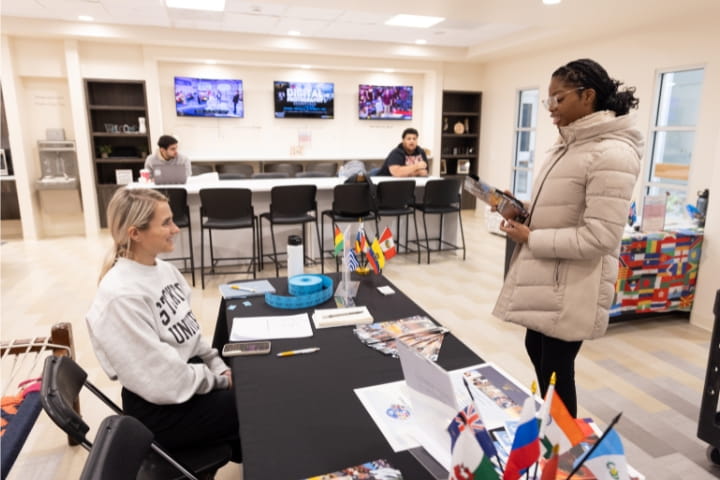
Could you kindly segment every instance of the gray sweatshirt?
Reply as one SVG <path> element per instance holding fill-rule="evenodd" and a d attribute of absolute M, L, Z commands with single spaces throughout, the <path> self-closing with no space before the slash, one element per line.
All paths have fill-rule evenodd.
<path fill-rule="evenodd" d="M 100 282 L 96 296 L 86 317 L 92 344 L 99 362 L 110 378 L 119 380 L 123 386 L 153 404 L 176 404 L 185 402 L 194 395 L 228 387 L 228 377 L 221 375 L 228 368 L 214 348 L 201 336 L 200 327 L 190 308 L 191 289 L 179 271 L 169 263 L 156 258 L 156 265 L 148 266 L 121 257 Z M 188 363 L 189 358 L 200 357 L 204 363 Z"/>
<path fill-rule="evenodd" d="M 190 159 L 187 156 L 177 153 L 176 157 L 166 161 L 160 154 L 159 151 L 147 156 L 144 166 L 144 168 L 150 171 L 150 175 L 152 176 L 154 171 L 154 167 L 160 165 L 184 165 L 188 177 L 192 176 L 192 171 Z"/>

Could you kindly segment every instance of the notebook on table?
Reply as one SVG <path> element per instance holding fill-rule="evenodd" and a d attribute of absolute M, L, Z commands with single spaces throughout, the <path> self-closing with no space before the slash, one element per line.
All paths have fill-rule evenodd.
<path fill-rule="evenodd" d="M 185 184 L 187 179 L 187 173 L 185 165 L 179 164 L 162 164 L 153 167 L 153 180 L 156 185 L 179 184 Z"/>

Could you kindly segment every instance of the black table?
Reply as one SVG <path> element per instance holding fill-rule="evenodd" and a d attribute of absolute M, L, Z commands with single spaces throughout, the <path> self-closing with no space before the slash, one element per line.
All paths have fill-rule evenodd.
<path fill-rule="evenodd" d="M 273 340 L 271 356 L 231 357 L 228 361 L 232 368 L 242 443 L 244 476 L 245 480 L 296 479 L 318 475 L 384 457 L 402 471 L 406 479 L 433 478 L 410 453 L 393 451 L 355 394 L 352 389 L 401 380 L 403 376 L 399 360 L 382 354 L 362 344 L 352 332 L 353 327 L 335 327 L 314 331 L 314 337 L 306 338 Z M 429 315 L 382 276 L 352 277 L 360 282 L 356 303 L 367 306 L 376 321 L 392 320 L 414 315 Z M 268 306 L 262 297 L 253 297 L 251 306 L 243 306 L 243 300 L 222 300 L 212 345 L 220 350 L 227 341 L 232 317 L 293 314 L 303 310 L 281 310 Z M 482 362 L 479 357 L 450 333 L 444 339 L 437 363 L 448 371 Z M 314 346 L 321 347 L 318 353 L 281 358 L 274 356 L 277 352 Z M 279 294 L 287 293 L 287 278 L 269 279 Z M 388 284 L 397 292 L 385 297 L 375 287 Z M 335 303 L 331 300 L 306 311 L 310 313 L 316 308 L 333 308 Z M 331 274 L 336 286 L 340 274 Z"/>

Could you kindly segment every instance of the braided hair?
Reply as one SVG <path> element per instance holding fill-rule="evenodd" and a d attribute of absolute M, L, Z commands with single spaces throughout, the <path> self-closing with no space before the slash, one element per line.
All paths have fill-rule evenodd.
<path fill-rule="evenodd" d="M 590 59 L 579 59 L 568 63 L 553 72 L 552 77 L 560 79 L 566 84 L 587 89 L 593 89 L 596 93 L 594 107 L 594 111 L 607 110 L 612 110 L 619 116 L 627 114 L 631 108 L 637 108 L 639 101 L 634 95 L 636 87 L 628 87 L 619 92 L 618 89 L 622 83 L 610 77 L 605 69 L 596 62 Z"/>

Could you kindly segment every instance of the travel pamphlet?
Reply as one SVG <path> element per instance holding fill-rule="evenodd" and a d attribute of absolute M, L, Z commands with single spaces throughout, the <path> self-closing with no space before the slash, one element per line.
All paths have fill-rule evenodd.
<path fill-rule="evenodd" d="M 339 471 L 311 477 L 302 480 L 398 480 L 403 480 L 402 473 L 396 469 L 385 459 L 379 459 L 354 466 L 345 468 Z"/>
<path fill-rule="evenodd" d="M 469 175 L 465 178 L 464 185 L 464 189 L 476 197 L 480 199 L 492 207 L 495 207 L 497 211 L 502 217 L 524 223 L 530 215 L 522 201 L 484 182 L 478 177 L 474 175 Z"/>
<path fill-rule="evenodd" d="M 447 329 L 434 323 L 431 319 L 425 316 L 413 316 L 396 320 L 359 326 L 353 330 L 359 340 L 366 345 L 387 355 L 398 356 L 396 344 L 399 340 L 416 349 L 424 356 L 434 361 L 437 359 L 444 335 L 448 333 Z"/>

